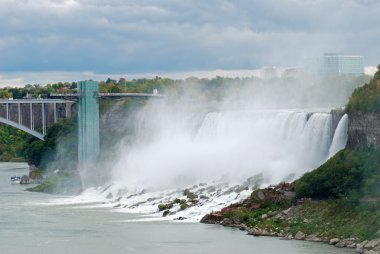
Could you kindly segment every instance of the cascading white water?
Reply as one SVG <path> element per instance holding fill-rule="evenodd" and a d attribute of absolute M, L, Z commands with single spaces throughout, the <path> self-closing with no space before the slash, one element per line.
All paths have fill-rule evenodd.
<path fill-rule="evenodd" d="M 151 213 L 159 215 L 157 205 L 183 198 L 182 190 L 189 187 L 196 195 L 205 197 L 197 205 L 182 211 L 179 206 L 174 206 L 175 213 L 168 216 L 169 218 L 182 217 L 198 220 L 204 213 L 222 208 L 225 204 L 238 201 L 250 194 L 252 185 L 265 185 L 293 179 L 307 171 L 315 168 L 325 161 L 331 152 L 343 146 L 345 133 L 342 120 L 335 133 L 337 141 L 333 143 L 332 117 L 330 113 L 314 113 L 288 110 L 276 111 L 264 111 L 232 111 L 207 113 L 199 129 L 195 133 L 183 124 L 183 118 L 178 121 L 175 117 L 160 115 L 159 128 L 154 129 L 154 135 L 149 135 L 141 144 L 119 150 L 119 160 L 113 165 L 111 186 L 102 192 L 101 196 L 116 199 L 117 207 L 123 207 L 125 212 Z M 147 125 L 151 131 L 157 118 L 146 117 L 142 126 Z M 144 127 L 140 130 L 144 134 Z M 249 177 L 252 181 L 246 181 Z"/>
<path fill-rule="evenodd" d="M 345 148 L 347 142 L 348 134 L 347 136 L 348 126 L 348 116 L 349 115 L 345 114 L 344 115 L 340 120 L 335 131 L 335 132 L 329 151 L 329 157 L 331 157 L 337 153 L 339 151 Z"/>
<path fill-rule="evenodd" d="M 228 158 L 221 158 L 221 160 L 225 160 L 224 165 L 232 160 L 232 167 L 236 168 L 243 178 L 252 175 L 252 173 L 263 173 L 271 177 L 274 182 L 283 180 L 288 175 L 292 173 L 299 174 L 316 167 L 327 157 L 332 138 L 331 123 L 332 119 L 330 113 L 314 113 L 287 111 L 278 112 L 278 111 L 244 111 L 240 112 L 209 113 L 206 117 L 202 125 L 197 134 L 196 141 L 200 140 L 209 144 L 217 143 L 222 140 L 222 146 L 226 147 L 225 151 Z"/>

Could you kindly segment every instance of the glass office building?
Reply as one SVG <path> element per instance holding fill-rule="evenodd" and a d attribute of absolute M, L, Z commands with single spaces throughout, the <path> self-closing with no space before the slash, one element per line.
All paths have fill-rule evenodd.
<path fill-rule="evenodd" d="M 333 53 L 328 53 L 321 56 L 323 57 L 308 59 L 305 67 L 307 71 L 314 74 L 326 76 L 329 75 L 337 75 L 352 74 L 356 76 L 364 75 L 364 60 L 363 56 L 357 56 L 341 54 Z"/>

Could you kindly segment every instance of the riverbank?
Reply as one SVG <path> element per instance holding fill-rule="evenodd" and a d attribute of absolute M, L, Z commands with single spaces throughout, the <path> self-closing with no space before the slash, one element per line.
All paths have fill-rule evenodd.
<path fill-rule="evenodd" d="M 285 240 L 301 240 L 326 243 L 341 248 L 347 248 L 354 249 L 358 253 L 380 253 L 380 239 L 374 238 L 378 233 L 379 210 L 380 206 L 377 202 L 365 202 L 357 203 L 346 200 L 306 200 L 304 199 L 296 201 L 285 196 L 292 192 L 283 189 L 284 184 L 254 191 L 250 197 L 242 202 L 230 205 L 220 211 L 213 212 L 203 217 L 200 222 L 210 224 L 217 224 L 228 227 L 238 228 L 246 231 L 249 235 L 279 237 Z"/>

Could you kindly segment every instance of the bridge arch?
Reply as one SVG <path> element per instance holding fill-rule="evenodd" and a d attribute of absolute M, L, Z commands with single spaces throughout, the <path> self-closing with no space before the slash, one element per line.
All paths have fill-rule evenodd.
<path fill-rule="evenodd" d="M 36 137 L 41 140 L 44 140 L 44 138 L 43 134 L 29 128 L 25 126 L 12 121 L 4 118 L 2 117 L 0 117 L 0 123 L 2 123 L 13 127 L 23 131 L 35 137 Z"/>
<path fill-rule="evenodd" d="M 24 99 L 20 99 L 10 100 L 0 99 L 0 123 L 2 123 L 23 131 L 43 141 L 46 134 L 46 130 L 51 124 L 55 123 L 60 119 L 71 117 L 71 107 L 74 102 L 69 100 L 55 99 L 30 99 L 26 98 Z M 36 123 L 35 119 L 39 119 Z"/>

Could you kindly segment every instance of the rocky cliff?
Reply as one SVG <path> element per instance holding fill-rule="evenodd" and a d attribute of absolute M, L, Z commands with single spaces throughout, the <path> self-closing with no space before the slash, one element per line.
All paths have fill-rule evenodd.
<path fill-rule="evenodd" d="M 332 119 L 332 130 L 334 131 L 337 127 L 339 123 L 339 122 L 343 116 L 346 112 L 345 108 L 343 106 L 342 108 L 338 108 L 332 109 L 330 113 L 331 113 Z"/>
<path fill-rule="evenodd" d="M 349 113 L 348 136 L 347 148 L 352 149 L 362 149 L 368 147 L 380 148 L 380 112 L 367 112 L 355 111 Z"/>

